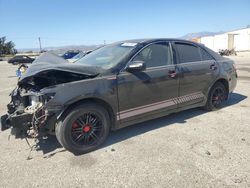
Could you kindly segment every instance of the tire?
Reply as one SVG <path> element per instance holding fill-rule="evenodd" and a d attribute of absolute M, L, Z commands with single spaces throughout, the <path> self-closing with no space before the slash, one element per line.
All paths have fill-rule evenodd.
<path fill-rule="evenodd" d="M 58 141 L 61 146 L 62 144 L 61 139 L 59 135 L 60 129 L 62 125 L 62 121 L 58 121 L 60 122 L 56 123 L 55 128 L 55 133 L 57 140 Z"/>
<path fill-rule="evenodd" d="M 208 111 L 212 111 L 217 110 L 221 108 L 224 102 L 227 99 L 228 93 L 225 86 L 222 83 L 218 82 L 211 88 L 211 89 L 208 96 L 206 104 L 204 108 L 204 109 Z"/>
<path fill-rule="evenodd" d="M 103 144 L 107 137 L 109 133 L 110 127 L 110 120 L 108 112 L 103 107 L 93 103 L 86 103 L 72 109 L 71 111 L 67 113 L 64 119 L 56 125 L 55 131 L 56 137 L 58 141 L 64 148 L 73 153 L 77 155 L 87 153 L 96 149 L 102 144 Z"/>

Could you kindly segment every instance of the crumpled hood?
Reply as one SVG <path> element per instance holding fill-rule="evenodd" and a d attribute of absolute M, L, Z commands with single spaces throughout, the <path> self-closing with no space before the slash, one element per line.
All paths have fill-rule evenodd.
<path fill-rule="evenodd" d="M 19 80 L 20 82 L 25 79 L 29 77 L 33 76 L 42 72 L 47 71 L 45 72 L 52 70 L 62 71 L 74 73 L 81 74 L 89 76 L 93 76 L 98 74 L 102 72 L 102 69 L 92 66 L 86 66 L 79 64 L 70 63 L 62 58 L 54 54 L 48 53 L 44 53 L 46 54 L 43 54 L 36 59 Z"/>
<path fill-rule="evenodd" d="M 66 63 L 70 63 L 68 61 L 62 58 L 62 57 L 50 52 L 45 52 L 35 59 L 35 61 L 33 61 L 32 65 L 40 63 L 56 64 Z"/>

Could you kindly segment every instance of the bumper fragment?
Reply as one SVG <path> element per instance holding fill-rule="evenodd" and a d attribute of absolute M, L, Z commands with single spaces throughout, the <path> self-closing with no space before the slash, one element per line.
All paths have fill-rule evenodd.
<path fill-rule="evenodd" d="M 1 131 L 3 131 L 9 128 L 11 128 L 11 134 L 15 135 L 17 139 L 18 138 L 21 137 L 25 135 L 29 129 L 31 125 L 33 115 L 31 114 L 24 113 L 19 115 L 15 114 L 8 115 L 8 114 L 1 116 Z"/>
<path fill-rule="evenodd" d="M 0 130 L 3 131 L 4 131 L 9 128 L 10 128 L 10 126 L 8 122 L 8 115 L 6 114 L 2 116 L 1 117 L 0 126 Z"/>
<path fill-rule="evenodd" d="M 9 119 L 10 126 L 14 127 L 15 128 L 28 129 L 32 122 L 32 120 L 33 114 L 24 113 L 19 115 L 10 116 Z"/>

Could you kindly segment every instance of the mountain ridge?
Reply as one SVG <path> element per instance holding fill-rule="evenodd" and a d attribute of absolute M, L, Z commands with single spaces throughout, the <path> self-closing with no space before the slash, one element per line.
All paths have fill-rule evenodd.
<path fill-rule="evenodd" d="M 99 44 L 101 45 L 73 45 L 59 46 L 45 47 L 41 49 L 48 51 L 53 50 L 65 50 L 63 51 L 72 50 L 84 50 L 82 51 L 88 50 L 92 50 L 101 46 L 103 46 L 103 44 Z M 221 34 L 225 32 L 222 31 L 218 32 L 214 32 L 202 31 L 204 32 L 199 32 L 187 33 L 187 34 L 177 38 L 189 40 L 191 39 L 198 38 L 206 36 L 212 36 L 217 34 Z M 20 52 L 25 52 L 29 51 L 38 52 L 41 50 L 38 48 L 19 48 L 21 49 L 16 49 Z"/>
<path fill-rule="evenodd" d="M 211 36 L 224 33 L 223 31 L 217 32 L 212 32 L 205 31 L 201 32 L 197 32 L 189 33 L 179 38 L 188 40 L 191 39 L 198 38 L 207 36 Z"/>

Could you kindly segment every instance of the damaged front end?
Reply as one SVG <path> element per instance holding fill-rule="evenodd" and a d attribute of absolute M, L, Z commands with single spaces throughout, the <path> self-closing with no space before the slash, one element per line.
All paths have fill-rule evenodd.
<path fill-rule="evenodd" d="M 87 74 L 73 71 L 72 69 L 68 70 L 67 68 L 63 69 L 61 66 L 60 68 L 55 68 L 45 69 L 32 74 L 29 72 L 27 72 L 24 77 L 19 80 L 18 85 L 10 94 L 11 98 L 11 102 L 7 106 L 8 109 L 7 114 L 1 117 L 1 131 L 11 128 L 11 133 L 17 136 L 17 138 L 24 137 L 30 135 L 34 137 L 38 135 L 40 131 L 46 132 L 53 133 L 57 120 L 57 116 L 61 109 L 52 105 L 54 108 L 48 108 L 49 101 L 54 98 L 56 94 L 56 90 L 57 86 L 63 85 L 65 83 L 72 82 L 95 77 L 97 73 Z"/>
<path fill-rule="evenodd" d="M 48 99 L 43 94 L 42 96 L 39 92 L 27 91 L 20 87 L 18 87 L 12 91 L 11 96 L 11 101 L 7 106 L 8 110 L 7 114 L 1 117 L 1 122 L 2 126 L 1 127 L 2 131 L 6 129 L 11 128 L 11 133 L 15 135 L 18 137 L 27 136 L 28 132 L 29 133 L 32 129 L 35 136 L 36 135 L 40 129 L 44 126 L 48 118 L 48 113 L 45 107 L 45 105 Z"/>

